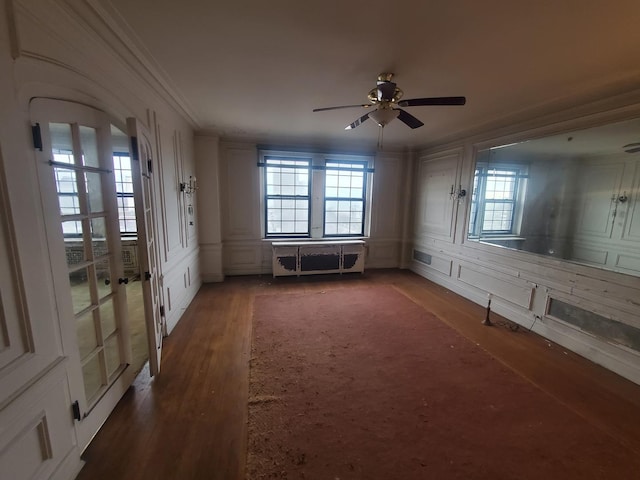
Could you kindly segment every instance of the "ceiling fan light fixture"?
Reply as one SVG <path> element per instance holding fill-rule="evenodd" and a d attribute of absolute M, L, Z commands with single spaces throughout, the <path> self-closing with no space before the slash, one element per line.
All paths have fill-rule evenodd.
<path fill-rule="evenodd" d="M 382 108 L 369 113 L 369 118 L 373 119 L 380 127 L 384 127 L 394 119 L 397 118 L 401 111 L 388 108 Z"/>

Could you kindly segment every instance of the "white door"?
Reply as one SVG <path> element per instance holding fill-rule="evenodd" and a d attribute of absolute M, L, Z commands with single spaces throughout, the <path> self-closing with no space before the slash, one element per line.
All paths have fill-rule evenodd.
<path fill-rule="evenodd" d="M 76 103 L 45 99 L 34 99 L 30 105 L 32 121 L 39 127 L 40 146 L 35 138 L 37 165 L 49 252 L 64 352 L 68 359 L 69 382 L 72 399 L 78 445 L 83 450 L 133 381 L 134 373 L 129 366 L 131 354 L 126 305 L 126 279 L 123 274 L 116 194 L 112 155 L 110 122 L 104 112 Z"/>
<path fill-rule="evenodd" d="M 158 267 L 159 263 L 155 211 L 154 167 L 155 163 L 152 152 L 151 138 L 146 128 L 134 118 L 127 119 L 128 132 L 131 140 L 132 167 L 138 236 L 138 249 L 143 291 L 145 317 L 149 347 L 149 360 L 150 372 L 152 376 L 159 373 L 161 364 L 162 341 L 165 330 L 162 308 L 162 289 L 160 272 Z"/>

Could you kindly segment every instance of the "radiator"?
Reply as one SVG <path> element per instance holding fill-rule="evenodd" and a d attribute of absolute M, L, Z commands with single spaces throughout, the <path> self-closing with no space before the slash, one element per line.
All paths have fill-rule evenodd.
<path fill-rule="evenodd" d="M 365 242 L 361 240 L 343 240 L 339 241 L 310 241 L 288 242 L 273 242 L 272 247 L 273 253 L 272 264 L 273 276 L 307 275 L 329 273 L 364 272 L 365 254 Z"/>

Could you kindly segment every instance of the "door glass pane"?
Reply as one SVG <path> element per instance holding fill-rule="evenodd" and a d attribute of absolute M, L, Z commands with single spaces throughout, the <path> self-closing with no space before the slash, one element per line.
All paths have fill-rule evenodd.
<path fill-rule="evenodd" d="M 90 272 L 88 268 L 81 268 L 81 269 L 73 271 L 69 273 L 69 278 L 71 286 L 73 309 L 74 314 L 77 314 L 88 307 L 92 304 L 91 299 L 89 281 L 89 274 Z"/>
<path fill-rule="evenodd" d="M 120 366 L 122 364 L 120 352 L 119 341 L 119 335 L 114 335 L 105 342 L 105 353 L 107 372 L 108 376 L 112 375 Z"/>
<path fill-rule="evenodd" d="M 73 147 L 71 125 L 66 123 L 49 123 L 49 128 L 54 159 L 54 161 L 59 161 L 65 163 L 73 163 L 72 151 Z M 60 152 L 66 152 L 61 154 Z"/>
<path fill-rule="evenodd" d="M 82 151 L 82 164 L 85 166 L 96 167 L 100 167 L 98 154 L 96 130 L 93 128 L 81 125 L 79 127 L 80 139 Z"/>
<path fill-rule="evenodd" d="M 112 281 L 110 269 L 110 263 L 108 258 L 106 258 L 96 262 L 97 287 L 98 293 L 98 299 L 102 299 L 112 293 Z"/>
<path fill-rule="evenodd" d="M 94 312 L 89 312 L 76 319 L 76 331 L 81 359 L 83 359 L 93 351 L 98 345 L 95 326 L 94 316 Z"/>
<path fill-rule="evenodd" d="M 81 237 L 82 233 L 82 223 L 79 221 L 63 221 L 62 224 L 63 235 L 66 237 Z"/>
<path fill-rule="evenodd" d="M 91 219 L 91 232 L 92 244 L 94 259 L 105 255 L 109 252 L 107 242 L 107 225 L 105 216 Z"/>
<path fill-rule="evenodd" d="M 153 226 L 152 221 L 153 223 L 153 219 L 151 215 L 145 215 L 146 217 L 146 227 L 147 235 L 149 238 L 152 234 L 153 230 L 152 231 Z"/>
<path fill-rule="evenodd" d="M 80 263 L 84 262 L 86 259 L 84 249 L 84 245 L 80 238 L 76 240 L 67 239 L 65 242 L 65 251 L 67 263 L 67 266 L 71 267 Z"/>
<path fill-rule="evenodd" d="M 91 213 L 95 213 L 104 211 L 101 184 L 101 176 L 107 173 L 85 172 L 86 187 L 88 195 L 88 211 Z"/>
<path fill-rule="evenodd" d="M 100 306 L 99 311 L 103 338 L 109 337 L 112 333 L 116 331 L 117 325 L 115 318 L 114 308 L 114 304 L 112 299 L 110 299 Z"/>
<path fill-rule="evenodd" d="M 95 355 L 89 362 L 82 367 L 82 370 L 86 397 L 88 401 L 95 395 L 103 384 L 100 365 L 100 355 Z"/>

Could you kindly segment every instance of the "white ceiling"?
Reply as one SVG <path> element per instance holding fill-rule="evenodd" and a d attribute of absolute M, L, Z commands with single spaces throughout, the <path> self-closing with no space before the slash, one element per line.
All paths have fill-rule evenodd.
<path fill-rule="evenodd" d="M 222 137 L 245 138 L 274 143 L 290 142 L 375 148 L 379 128 L 371 121 L 347 132 L 343 128 L 367 111 L 361 108 L 312 113 L 312 108 L 368 102 L 366 96 L 380 72 L 393 72 L 405 98 L 466 95 L 466 107 L 411 107 L 406 109 L 426 124 L 413 131 L 396 119 L 384 129 L 384 146 L 415 148 L 432 144 L 457 134 L 476 132 L 485 125 L 501 125 L 526 116 L 528 112 L 549 112 L 600 92 L 610 94 L 640 86 L 640 0 L 398 0 L 392 1 L 312 0 L 98 0 L 115 9 L 135 34 L 135 39 L 182 98 L 197 130 L 218 132 Z"/>

